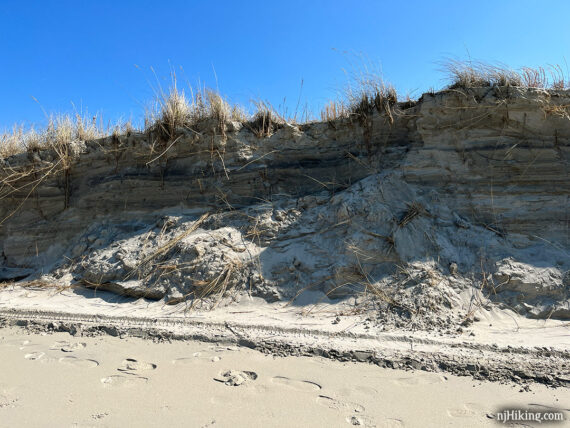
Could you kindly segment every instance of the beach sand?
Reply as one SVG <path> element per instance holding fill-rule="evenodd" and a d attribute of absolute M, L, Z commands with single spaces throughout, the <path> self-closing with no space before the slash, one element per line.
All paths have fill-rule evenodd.
<path fill-rule="evenodd" d="M 188 427 L 345 427 L 353 425 L 371 427 L 428 427 L 459 426 L 464 427 L 497 426 L 496 412 L 506 407 L 540 410 L 570 408 L 570 389 L 552 388 L 533 383 L 527 392 L 514 383 L 503 384 L 447 374 L 387 369 L 366 363 L 343 362 L 317 357 L 276 357 L 246 348 L 194 341 L 155 342 L 134 337 L 122 338 L 105 335 L 93 337 L 75 337 L 65 333 L 32 333 L 19 327 L 4 327 L 0 334 L 0 426 L 55 427 L 183 426 Z"/>

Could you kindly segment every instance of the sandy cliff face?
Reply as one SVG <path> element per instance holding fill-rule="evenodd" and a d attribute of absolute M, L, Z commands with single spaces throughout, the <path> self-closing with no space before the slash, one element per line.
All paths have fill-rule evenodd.
<path fill-rule="evenodd" d="M 27 153 L 0 161 L 3 181 L 0 204 L 1 279 L 9 280 L 46 274 L 131 295 L 179 301 L 214 293 L 237 297 L 243 291 L 274 299 L 302 298 L 305 293 L 320 293 L 323 298 L 354 298 L 355 304 L 367 302 L 361 291 L 374 298 L 374 304 L 409 319 L 418 314 L 437 323 L 445 312 L 494 301 L 535 317 L 570 318 L 570 163 L 570 93 L 499 87 L 425 94 L 418 102 L 396 105 L 390 114 L 376 112 L 366 117 L 300 125 L 281 125 L 269 136 L 253 124 L 227 123 L 202 123 L 194 129 L 179 129 L 170 139 L 151 133 L 119 136 L 74 145 L 64 160 L 54 152 Z"/>
<path fill-rule="evenodd" d="M 567 93 L 552 93 L 540 90 L 509 88 L 489 88 L 471 92 L 452 91 L 432 96 L 424 96 L 416 123 L 423 145 L 406 158 L 405 174 L 407 182 L 436 187 L 442 198 L 441 202 L 471 218 L 477 223 L 494 229 L 525 245 L 542 238 L 567 246 L 570 242 L 569 228 L 570 150 L 568 143 L 570 132 Z"/>

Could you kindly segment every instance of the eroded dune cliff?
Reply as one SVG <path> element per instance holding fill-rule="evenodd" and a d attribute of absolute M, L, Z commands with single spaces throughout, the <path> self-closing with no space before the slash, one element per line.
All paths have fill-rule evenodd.
<path fill-rule="evenodd" d="M 271 299 L 300 299 L 309 291 L 326 299 L 353 299 L 355 306 L 374 305 L 379 316 L 394 323 L 411 322 L 424 326 L 438 325 L 452 317 L 464 320 L 477 305 L 504 305 L 530 317 L 570 319 L 570 92 L 508 87 L 447 90 L 423 96 L 416 102 L 400 103 L 356 117 L 306 124 L 204 121 L 191 128 L 179 128 L 168 134 L 157 130 L 70 144 L 64 152 L 32 151 L 1 160 L 0 217 L 0 281 L 50 280 L 106 289 L 134 296 L 210 305 L 248 293 Z"/>

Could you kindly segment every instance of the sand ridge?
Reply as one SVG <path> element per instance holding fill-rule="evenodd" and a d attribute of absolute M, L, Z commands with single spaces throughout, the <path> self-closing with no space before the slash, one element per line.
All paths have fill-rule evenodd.
<path fill-rule="evenodd" d="M 120 298 L 114 303 L 113 294 L 102 292 L 87 299 L 83 293 L 65 292 L 54 294 L 46 290 L 34 291 L 13 289 L 0 292 L 0 322 L 4 325 L 21 325 L 34 332 L 69 332 L 79 339 L 76 344 L 62 342 L 54 347 L 64 350 L 80 349 L 84 337 L 103 335 L 144 338 L 154 340 L 199 340 L 231 346 L 239 345 L 277 356 L 319 356 L 341 361 L 360 361 L 387 368 L 421 370 L 425 372 L 449 373 L 502 382 L 515 382 L 524 385 L 538 382 L 553 386 L 567 386 L 570 382 L 570 345 L 566 322 L 557 320 L 533 320 L 500 310 L 480 312 L 481 320 L 452 333 L 400 330 L 371 326 L 366 320 L 366 314 L 337 315 L 338 305 L 322 305 L 311 314 L 306 314 L 302 308 L 286 305 L 279 302 L 269 305 L 261 299 L 247 300 L 211 311 L 188 311 L 184 304 L 169 307 L 166 313 L 162 304 Z M 182 357 L 175 362 L 179 366 L 191 364 L 198 360 L 220 360 L 221 356 L 198 350 L 196 355 Z M 152 361 L 126 356 L 126 366 L 149 365 Z M 37 358 L 33 352 L 29 358 Z"/>

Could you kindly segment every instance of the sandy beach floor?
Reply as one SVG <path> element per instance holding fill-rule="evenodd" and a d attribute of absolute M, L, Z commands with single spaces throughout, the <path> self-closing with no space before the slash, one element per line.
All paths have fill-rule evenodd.
<path fill-rule="evenodd" d="M 493 417 L 499 409 L 507 407 L 541 410 L 570 407 L 570 389 L 533 384 L 527 392 L 514 384 L 502 384 L 446 374 L 386 369 L 367 363 L 342 362 L 316 357 L 274 357 L 247 348 L 192 341 L 155 342 L 137 338 L 121 338 L 104 335 L 96 337 L 75 337 L 65 333 L 31 333 L 19 327 L 5 327 L 0 330 L 0 424 L 7 427 L 116 427 L 120 426 L 253 427 L 285 427 L 298 426 L 331 427 L 361 426 L 392 427 L 460 426 L 465 427 L 498 426 Z"/>

